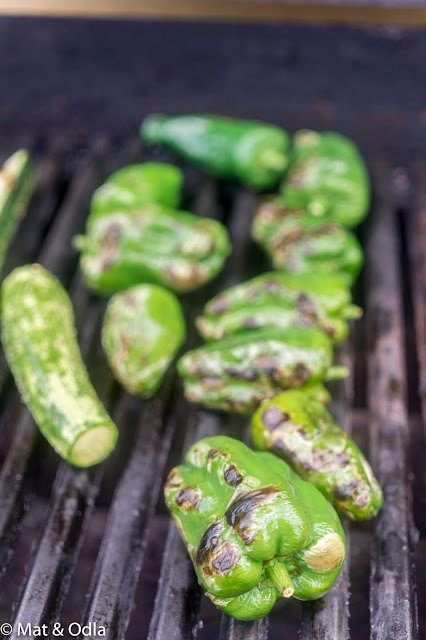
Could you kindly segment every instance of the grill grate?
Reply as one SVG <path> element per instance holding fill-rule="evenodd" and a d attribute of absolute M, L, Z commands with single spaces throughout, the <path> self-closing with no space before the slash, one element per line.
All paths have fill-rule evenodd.
<path fill-rule="evenodd" d="M 99 328 L 105 302 L 91 297 L 82 285 L 70 239 L 83 228 L 92 191 L 108 172 L 141 155 L 139 145 L 133 142 L 116 153 L 104 139 L 93 144 L 86 155 L 69 150 L 64 141 L 55 141 L 42 158 L 39 187 L 10 253 L 4 273 L 21 263 L 37 260 L 56 274 L 70 290 L 79 329 L 81 346 L 94 384 L 121 429 L 120 444 L 107 464 L 95 471 L 77 471 L 60 462 L 40 437 L 26 409 L 20 404 L 2 355 L 0 361 L 0 404 L 2 469 L 0 473 L 0 558 L 4 616 L 14 623 L 13 640 L 18 637 L 17 623 L 40 625 L 62 620 L 105 625 L 110 639 L 139 638 L 148 633 L 150 640 L 190 639 L 261 640 L 297 636 L 298 628 L 301 640 L 362 638 L 414 640 L 418 636 L 412 550 L 416 539 L 408 478 L 409 426 L 405 384 L 406 375 L 402 286 L 402 259 L 397 236 L 397 212 L 402 200 L 409 209 L 414 197 L 408 183 L 380 162 L 372 165 L 377 198 L 369 224 L 366 258 L 366 319 L 360 323 L 338 358 L 352 370 L 348 381 L 334 384 L 332 412 L 348 432 L 358 423 L 355 436 L 363 441 L 369 429 L 371 462 L 385 489 L 385 506 L 373 524 L 346 526 L 347 538 L 359 558 L 356 541 L 372 541 L 370 606 L 372 627 L 368 632 L 367 605 L 349 613 L 351 582 L 357 566 L 351 566 L 349 556 L 342 573 L 331 592 L 321 601 L 277 607 L 267 620 L 244 624 L 221 615 L 201 597 L 192 566 L 176 531 L 166 515 L 159 495 L 164 474 L 194 439 L 222 432 L 248 441 L 248 422 L 238 417 L 204 412 L 186 404 L 171 372 L 158 399 L 142 403 L 120 391 L 108 372 L 100 347 Z M 200 307 L 215 292 L 268 267 L 259 251 L 252 245 L 249 235 L 255 196 L 230 185 L 218 185 L 194 172 L 188 174 L 186 204 L 198 213 L 222 219 L 230 229 L 234 250 L 225 272 L 212 284 L 184 300 L 189 326 Z M 415 202 L 417 216 L 407 216 L 403 226 L 410 260 L 410 281 L 415 316 L 423 421 L 426 416 L 426 208 L 426 189 Z M 156 599 L 143 615 L 137 611 L 141 591 L 154 593 L 159 564 L 151 577 L 141 571 L 164 546 Z M 102 523 L 100 548 L 92 545 L 91 528 L 98 514 Z M 368 385 L 363 378 L 364 323 L 368 332 Z M 42 528 L 34 543 L 26 537 L 32 515 Z M 417 167 L 413 179 L 425 185 L 426 169 Z M 366 596 L 353 590 L 359 582 L 352 581 L 353 603 L 364 602 Z M 195 332 L 190 331 L 187 347 L 197 344 Z M 81 563 L 82 556 L 90 558 L 83 577 Z M 369 407 L 360 406 L 365 389 Z M 71 602 L 78 602 L 79 610 L 72 609 Z M 78 592 L 87 593 L 85 603 Z"/>

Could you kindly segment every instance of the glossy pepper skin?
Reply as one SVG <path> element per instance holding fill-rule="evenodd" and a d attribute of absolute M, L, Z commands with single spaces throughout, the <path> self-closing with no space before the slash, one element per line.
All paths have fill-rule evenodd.
<path fill-rule="evenodd" d="M 370 202 L 370 182 L 364 162 L 355 145 L 348 139 L 336 133 L 320 133 L 308 130 L 303 130 L 296 133 L 293 139 L 293 149 L 290 166 L 282 186 L 282 197 L 285 206 L 291 209 L 303 209 L 317 216 L 351 227 L 360 223 L 366 216 Z"/>
<path fill-rule="evenodd" d="M 158 163 L 144 163 L 124 167 L 111 175 L 93 194 L 88 223 L 106 214 L 127 210 L 133 211 L 148 204 L 155 203 L 166 207 L 175 208 L 179 205 L 183 180 L 182 172 L 175 165 Z"/>
<path fill-rule="evenodd" d="M 240 413 L 252 413 L 266 398 L 271 398 L 283 390 L 290 388 L 308 387 L 314 393 L 324 397 L 321 385 L 323 381 L 347 376 L 346 367 L 332 367 L 333 352 L 330 340 L 326 334 L 320 330 L 307 328 L 292 328 L 290 329 L 263 329 L 236 335 L 218 342 L 209 344 L 188 352 L 178 360 L 178 372 L 184 379 L 185 396 L 189 401 L 206 407 Z"/>
<path fill-rule="evenodd" d="M 147 283 L 159 284 L 179 293 L 191 291 L 201 286 L 216 276 L 221 270 L 230 251 L 229 236 L 224 226 L 218 221 L 199 217 L 186 212 L 163 208 L 156 205 L 149 205 L 129 215 L 125 212 L 111 213 L 95 221 L 87 228 L 86 235 L 75 238 L 75 246 L 81 251 L 80 264 L 84 279 L 89 288 L 101 294 L 109 294 L 124 290 L 136 284 Z"/>
<path fill-rule="evenodd" d="M 164 145 L 185 159 L 208 173 L 221 178 L 234 179 L 249 187 L 257 189 L 269 189 L 276 185 L 283 176 L 288 163 L 289 143 L 288 134 L 281 128 L 267 124 L 244 120 L 240 120 L 210 115 L 190 115 L 171 117 L 156 115 L 147 118 L 141 125 L 141 136 L 148 143 Z"/>
<path fill-rule="evenodd" d="M 345 556 L 345 537 L 338 517 L 334 509 L 313 486 L 303 481 L 282 461 L 270 454 L 254 452 L 241 442 L 225 436 L 217 436 L 198 441 L 187 453 L 184 463 L 171 471 L 165 486 L 165 500 L 191 558 L 200 584 L 212 602 L 228 614 L 242 620 L 254 620 L 266 615 L 278 600 L 293 596 L 302 600 L 313 600 L 321 597 L 331 588 L 342 567 Z"/>
<path fill-rule="evenodd" d="M 283 392 L 261 406 L 253 416 L 251 427 L 252 440 L 256 449 L 272 452 L 287 462 L 299 476 L 313 484 L 334 506 L 338 512 L 353 520 L 367 520 L 377 515 L 382 503 L 382 492 L 367 460 L 351 438 L 336 424 L 331 415 L 323 405 L 310 395 L 298 390 L 292 390 Z"/>
<path fill-rule="evenodd" d="M 285 270 L 295 273 L 305 273 L 320 272 L 324 274 L 336 273 L 344 277 L 349 285 L 353 284 L 362 268 L 363 260 L 363 253 L 360 245 L 355 236 L 338 223 L 327 221 L 302 211 L 291 211 L 285 208 L 278 199 L 267 200 L 261 204 L 254 218 L 252 229 L 252 236 L 266 251 L 273 263 L 274 268 Z"/>
<path fill-rule="evenodd" d="M 315 273 L 294 274 L 286 272 L 269 272 L 229 288 L 210 300 L 204 308 L 203 315 L 196 319 L 196 326 L 205 340 L 220 340 L 232 334 L 262 328 L 317 327 L 325 332 L 338 344 L 348 336 L 347 318 L 361 317 L 362 310 L 351 302 L 350 290 L 342 278 L 334 274 L 326 275 Z"/>
<path fill-rule="evenodd" d="M 136 286 L 115 295 L 110 299 L 104 316 L 102 330 L 102 344 L 109 363 L 115 377 L 129 393 L 145 398 L 151 397 L 159 388 L 169 364 L 185 339 L 185 323 L 180 303 L 172 293 L 161 287 L 154 285 L 145 284 Z"/>

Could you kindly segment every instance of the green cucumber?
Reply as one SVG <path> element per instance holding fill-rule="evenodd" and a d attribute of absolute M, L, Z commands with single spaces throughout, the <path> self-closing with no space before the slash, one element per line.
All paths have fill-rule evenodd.
<path fill-rule="evenodd" d="M 3 165 L 0 170 L 0 269 L 3 265 L 10 242 L 22 217 L 26 213 L 27 206 L 34 189 L 35 183 L 35 170 L 27 150 L 22 149 L 15 152 Z"/>
<path fill-rule="evenodd" d="M 17 386 L 41 432 L 57 452 L 66 460 L 79 467 L 88 467 L 98 463 L 108 456 L 115 446 L 118 432 L 99 399 L 89 379 L 78 345 L 71 302 L 67 293 L 58 280 L 40 265 L 34 264 L 17 268 L 4 280 L 1 292 L 1 316 L 3 348 Z"/>

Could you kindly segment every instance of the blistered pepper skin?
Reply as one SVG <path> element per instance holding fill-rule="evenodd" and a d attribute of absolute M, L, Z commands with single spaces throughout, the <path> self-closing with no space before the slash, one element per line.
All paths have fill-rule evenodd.
<path fill-rule="evenodd" d="M 253 417 L 251 427 L 252 440 L 256 449 L 271 452 L 283 459 L 305 480 L 311 482 L 334 506 L 338 512 L 353 520 L 365 520 L 376 516 L 382 504 L 382 492 L 367 460 L 357 446 L 336 423 L 323 404 L 299 390 L 292 390 L 283 392 L 261 406 Z"/>
<path fill-rule="evenodd" d="M 282 196 L 284 205 L 290 209 L 303 209 L 317 216 L 351 227 L 359 224 L 366 216 L 370 202 L 370 184 L 367 170 L 358 149 L 350 140 L 336 133 L 329 132 L 321 133 L 308 130 L 303 130 L 296 133 L 293 138 L 293 148 L 290 166 L 282 186 Z"/>
<path fill-rule="evenodd" d="M 121 293 L 117 293 L 110 299 L 104 316 L 102 330 L 102 344 L 109 363 L 115 377 L 129 393 L 144 398 L 150 397 L 159 389 L 168 366 L 185 339 L 185 323 L 180 303 L 172 293 L 161 287 L 154 285 L 138 285 Z"/>
<path fill-rule="evenodd" d="M 254 620 L 266 615 L 278 599 L 293 597 L 304 600 L 320 598 L 330 589 L 341 569 L 345 556 L 345 537 L 338 517 L 333 508 L 313 486 L 303 481 L 282 461 L 269 453 L 255 453 L 241 442 L 225 436 L 217 436 L 202 440 L 193 445 L 186 455 L 185 462 L 171 471 L 165 485 L 165 500 L 192 560 L 199 582 L 212 602 L 220 609 L 241 620 Z"/>
<path fill-rule="evenodd" d="M 361 317 L 362 310 L 351 303 L 350 290 L 342 278 L 334 274 L 326 275 L 314 273 L 294 274 L 283 272 L 269 272 L 230 288 L 210 300 L 204 308 L 203 315 L 196 319 L 197 328 L 205 340 L 220 340 L 232 334 L 264 328 L 314 327 L 325 331 L 335 343 L 341 343 L 348 335 L 347 318 Z"/>
<path fill-rule="evenodd" d="M 124 167 L 111 175 L 107 179 L 94 193 L 92 199 L 88 224 L 106 214 L 127 210 L 132 211 L 149 204 L 156 204 L 175 209 L 179 205 L 183 180 L 182 172 L 175 165 L 158 163 L 144 163 Z"/>
<path fill-rule="evenodd" d="M 271 259 L 275 269 L 288 271 L 292 273 L 309 273 L 338 274 L 345 279 L 349 285 L 353 284 L 358 276 L 363 264 L 363 251 L 357 239 L 340 224 L 308 214 L 302 210 L 293 211 L 286 208 L 279 199 L 275 198 L 263 202 L 259 207 L 254 219 L 252 229 L 252 236 L 264 249 Z"/>
<path fill-rule="evenodd" d="M 178 372 L 183 377 L 185 396 L 191 402 L 210 408 L 245 414 L 253 412 L 265 399 L 271 398 L 284 389 L 292 388 L 307 387 L 316 395 L 324 396 L 323 388 L 321 384 L 324 380 L 347 376 L 347 370 L 343 367 L 332 367 L 333 352 L 330 340 L 326 334 L 316 329 L 293 329 L 264 329 L 235 335 L 216 343 L 212 343 L 186 353 L 178 362 Z"/>
<path fill-rule="evenodd" d="M 234 179 L 249 187 L 257 189 L 268 189 L 274 187 L 283 176 L 288 163 L 289 143 L 289 136 L 282 128 L 262 123 L 208 115 L 191 115 L 171 117 L 157 115 L 146 118 L 141 127 L 141 136 L 147 142 L 153 144 L 162 144 L 208 173 L 220 178 Z"/>
<path fill-rule="evenodd" d="M 216 276 L 221 270 L 230 251 L 230 240 L 225 227 L 218 221 L 199 217 L 187 212 L 167 209 L 154 205 L 149 205 L 129 215 L 125 212 L 108 214 L 95 221 L 87 228 L 86 235 L 74 239 L 75 246 L 81 251 L 80 266 L 85 281 L 88 287 L 100 294 L 109 294 L 121 291 L 137 284 L 150 283 L 162 285 L 178 293 L 189 292 L 201 286 Z"/>

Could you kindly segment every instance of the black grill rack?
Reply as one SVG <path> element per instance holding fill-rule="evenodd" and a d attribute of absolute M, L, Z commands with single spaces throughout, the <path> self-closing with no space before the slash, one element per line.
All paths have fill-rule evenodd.
<path fill-rule="evenodd" d="M 105 302 L 88 294 L 81 281 L 71 237 L 83 229 L 92 191 L 108 173 L 131 160 L 152 158 L 134 140 L 115 148 L 105 139 L 98 139 L 85 150 L 71 148 L 58 137 L 42 152 L 38 150 L 40 173 L 37 191 L 13 244 L 3 274 L 22 263 L 37 261 L 57 275 L 68 289 L 73 302 L 83 355 L 95 386 L 120 428 L 120 444 L 110 459 L 97 470 L 77 471 L 58 459 L 41 438 L 26 408 L 21 404 L 3 356 L 0 361 L 0 564 L 0 611 L 13 624 L 12 640 L 18 639 L 18 626 L 75 622 L 105 625 L 108 639 L 148 637 L 152 640 L 207 639 L 260 640 L 299 637 L 303 640 L 343 640 L 347 638 L 383 640 L 415 640 L 418 636 L 417 610 L 413 554 L 418 535 L 414 525 L 410 479 L 410 425 L 417 424 L 416 441 L 423 443 L 418 426 L 426 417 L 426 165 L 394 169 L 388 164 L 370 158 L 375 197 L 369 222 L 361 231 L 367 253 L 364 275 L 356 290 L 357 300 L 366 306 L 365 318 L 352 330 L 352 338 L 338 358 L 352 370 L 348 381 L 333 384 L 332 412 L 348 432 L 352 431 L 368 454 L 385 494 L 384 507 L 372 524 L 345 525 L 349 555 L 340 577 L 329 594 L 318 602 L 278 606 L 266 620 L 243 624 L 219 613 L 201 594 L 187 553 L 164 509 L 160 492 L 165 473 L 178 462 L 192 440 L 223 432 L 248 441 L 248 420 L 193 408 L 183 399 L 180 385 L 172 370 L 159 396 L 151 402 L 138 401 L 121 391 L 110 375 L 100 347 L 99 330 Z M 185 205 L 199 214 L 220 218 L 228 225 L 234 250 L 221 277 L 198 292 L 183 298 L 189 328 L 186 348 L 198 342 L 192 319 L 213 293 L 267 268 L 265 260 L 249 238 L 256 196 L 233 185 L 219 184 L 187 169 Z M 370 620 L 368 615 L 368 579 Z"/>

